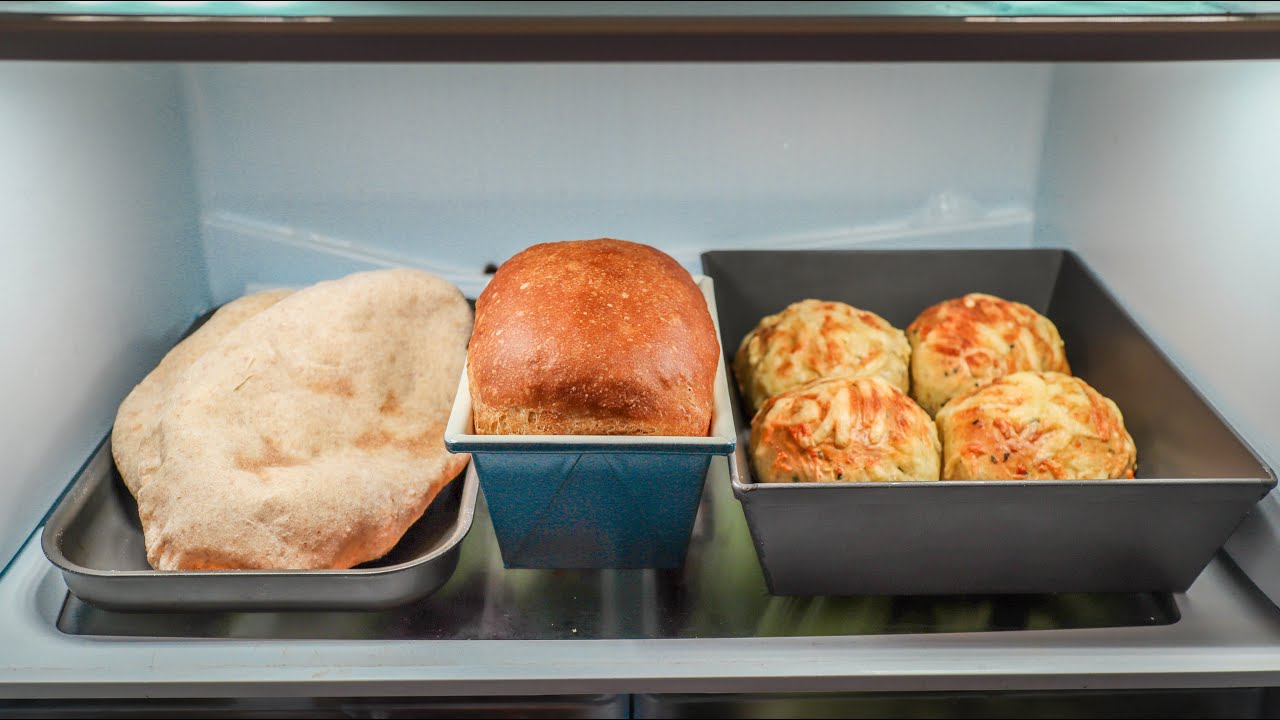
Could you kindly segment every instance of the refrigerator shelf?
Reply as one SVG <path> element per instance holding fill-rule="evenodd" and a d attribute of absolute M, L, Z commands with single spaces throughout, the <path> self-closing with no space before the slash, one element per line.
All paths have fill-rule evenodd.
<path fill-rule="evenodd" d="M 303 695 L 314 697 L 413 695 L 874 691 L 1243 687 L 1280 686 L 1280 612 L 1221 554 L 1186 593 L 1151 600 L 1150 610 L 1165 602 L 1168 614 L 1139 620 L 1136 605 L 1125 619 L 1111 612 L 1110 627 L 1090 627 L 1084 611 L 1071 629 L 1045 629 L 1066 626 L 1026 622 L 1034 613 L 993 603 L 992 626 L 962 616 L 986 599 L 903 606 L 886 635 L 829 634 L 853 630 L 829 625 L 833 617 L 853 610 L 829 599 L 768 598 L 722 458 L 712 462 L 704 511 L 686 573 L 741 575 L 720 580 L 721 593 L 688 598 L 691 586 L 656 571 L 503 571 L 482 502 L 452 581 L 431 597 L 399 614 L 251 613 L 193 617 L 145 613 L 100 615 L 70 601 L 61 575 L 42 555 L 37 538 L 29 542 L 0 580 L 0 697 L 225 697 Z M 510 640 L 517 633 L 489 631 L 483 641 L 429 633 L 432 623 L 464 626 L 432 615 L 463 605 L 477 628 L 532 626 L 544 641 Z M 656 596 L 666 604 L 702 607 L 704 621 L 683 623 L 684 633 L 658 633 L 673 616 L 643 601 Z M 519 595 L 515 586 L 553 580 L 561 595 L 555 606 L 539 593 Z M 741 539 L 723 551 L 740 559 L 703 555 L 706 542 L 723 534 Z M 951 624 L 921 619 L 927 610 L 945 607 L 960 611 Z M 1020 623 L 1037 629 L 1002 632 L 973 630 Z M 593 607 L 602 609 L 593 625 L 582 619 Z M 1039 616 L 1056 601 L 1046 596 Z M 726 637 L 729 626 L 738 628 L 739 637 Z M 383 634 L 357 627 L 362 620 Z"/>
<path fill-rule="evenodd" d="M 124 637 L 128 638 L 345 641 L 448 640 L 697 640 L 769 638 L 791 641 L 801 638 L 875 636 L 942 636 L 958 633 L 1017 636 L 1031 631 L 1100 628 L 1153 628 L 1178 622 L 1180 613 L 1170 594 L 1139 593 L 1001 596 L 781 598 L 769 596 L 740 504 L 734 499 L 725 458 L 714 458 L 684 567 L 678 570 L 505 570 L 486 502 L 480 498 L 453 577 L 432 595 L 409 605 L 376 612 L 114 612 L 96 608 L 68 594 L 57 613 L 56 626 L 64 634 L 89 638 Z"/>

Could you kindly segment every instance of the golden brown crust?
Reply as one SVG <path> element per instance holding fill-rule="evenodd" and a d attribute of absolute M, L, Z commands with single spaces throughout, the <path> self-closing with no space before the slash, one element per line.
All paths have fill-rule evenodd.
<path fill-rule="evenodd" d="M 528 248 L 504 263 L 476 302 L 476 322 L 467 360 L 475 430 L 479 434 L 579 434 L 705 436 L 710 430 L 719 347 L 705 299 L 689 274 L 675 260 L 652 247 L 618 240 L 600 239 L 540 244 Z"/>
<path fill-rule="evenodd" d="M 738 384 L 753 410 L 758 410 L 768 398 L 821 378 L 877 376 L 906 392 L 909 386 L 908 373 L 910 346 L 903 332 L 875 314 L 843 303 L 808 299 L 789 306 L 779 313 L 766 317 L 743 339 L 735 357 L 734 368 Z"/>
<path fill-rule="evenodd" d="M 1007 374 L 1026 370 L 1070 373 L 1063 342 L 1054 324 L 1029 306 L 980 293 L 973 293 L 931 306 L 920 314 L 906 330 L 911 346 L 911 389 L 913 397 L 934 416 L 949 400 Z"/>
<path fill-rule="evenodd" d="M 939 480 L 940 447 L 933 421 L 909 396 L 878 377 L 854 378 L 842 377 L 817 381 L 770 398 L 753 419 L 749 452 L 758 482 L 875 482 Z"/>
<path fill-rule="evenodd" d="M 1136 467 L 1136 449 L 1117 406 L 1079 378 L 1052 372 L 1020 372 L 1006 376 L 947 404 L 936 419 L 943 446 L 943 480 L 1107 479 L 1132 478 Z"/>

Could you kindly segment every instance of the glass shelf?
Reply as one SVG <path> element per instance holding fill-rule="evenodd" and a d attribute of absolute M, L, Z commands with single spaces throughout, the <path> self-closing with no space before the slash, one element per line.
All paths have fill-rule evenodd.
<path fill-rule="evenodd" d="M 491 2 L 0 2 L 0 59 L 55 60 L 413 62 L 642 61 L 719 62 L 758 61 L 1098 61 L 1280 58 L 1280 2 L 662 2 Z"/>
<path fill-rule="evenodd" d="M 993 2 L 470 2 L 295 2 L 286 1 L 242 2 L 187 1 L 153 2 L 90 1 L 28 2 L 0 2 L 0 12 L 37 14 L 304 18 L 431 17 L 824 17 L 1079 17 L 1190 16 L 1280 13 L 1280 2 L 1183 1 L 1179 2 L 1017 1 Z"/>
<path fill-rule="evenodd" d="M 542 640 L 724 638 L 1007 632 L 1034 630 L 1169 626 L 1181 617 L 1171 594 L 1067 594 L 998 596 L 895 597 L 885 596 L 799 598 L 769 596 L 740 505 L 731 492 L 723 459 L 714 460 L 684 569 L 672 571 L 636 570 L 504 570 L 484 500 L 478 501 L 473 527 L 463 543 L 459 564 L 452 578 L 433 595 L 401 608 L 376 612 L 189 612 L 183 613 L 113 612 L 97 609 L 68 594 L 56 626 L 70 635 L 129 637 L 347 640 L 404 640 L 517 639 Z"/>

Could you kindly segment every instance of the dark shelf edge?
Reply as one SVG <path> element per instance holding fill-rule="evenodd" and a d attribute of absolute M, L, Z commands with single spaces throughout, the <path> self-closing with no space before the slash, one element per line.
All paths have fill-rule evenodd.
<path fill-rule="evenodd" d="M 0 15 L 0 60 L 404 62 L 679 61 L 1107 61 L 1280 59 L 1280 16 L 1198 16 L 1127 18 L 782 18 L 468 18 L 464 17 L 404 18 L 178 18 Z"/>

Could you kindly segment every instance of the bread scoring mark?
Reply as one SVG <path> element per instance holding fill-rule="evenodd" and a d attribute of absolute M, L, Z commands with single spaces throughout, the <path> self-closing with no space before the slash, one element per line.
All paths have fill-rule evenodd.
<path fill-rule="evenodd" d="M 378 411 L 381 415 L 399 415 L 403 409 L 399 401 L 397 396 L 393 390 L 388 390 L 384 400 Z"/>
<path fill-rule="evenodd" d="M 275 439 L 265 435 L 261 437 L 263 449 L 260 455 L 256 457 L 252 457 L 240 452 L 235 453 L 234 464 L 238 469 L 253 473 L 265 480 L 267 469 L 277 467 L 289 467 L 302 464 L 305 460 L 287 454 L 281 450 Z"/>
<path fill-rule="evenodd" d="M 327 378 L 310 382 L 307 386 L 314 391 L 323 394 L 337 395 L 346 398 L 352 398 L 355 394 L 354 386 L 350 377 L 344 376 L 334 378 Z"/>

